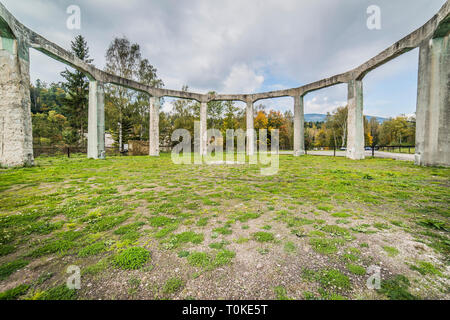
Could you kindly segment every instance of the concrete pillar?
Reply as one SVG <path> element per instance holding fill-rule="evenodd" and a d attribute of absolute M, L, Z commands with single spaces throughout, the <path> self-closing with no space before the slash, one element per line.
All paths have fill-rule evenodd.
<path fill-rule="evenodd" d="M 246 116 L 246 132 L 247 142 L 246 147 L 247 155 L 252 157 L 255 153 L 255 147 L 254 142 L 255 138 L 254 125 L 254 106 L 253 101 L 247 101 Z"/>
<path fill-rule="evenodd" d="M 150 109 L 149 142 L 149 155 L 152 156 L 156 156 L 156 157 L 160 155 L 159 142 L 159 121 L 160 101 L 160 97 L 151 97 L 150 102 Z"/>
<path fill-rule="evenodd" d="M 105 124 L 104 101 L 104 86 L 102 82 L 91 80 L 89 86 L 89 99 L 88 122 L 88 158 L 97 159 L 105 159 L 106 154 L 105 151 Z"/>
<path fill-rule="evenodd" d="M 449 34 L 448 36 L 433 39 L 424 43 L 420 46 L 419 61 L 418 86 L 418 91 L 416 117 L 416 138 L 415 161 L 416 165 L 431 166 L 450 166 L 450 57 Z"/>
<path fill-rule="evenodd" d="M 295 96 L 294 99 L 294 156 L 297 157 L 305 154 L 304 128 L 304 96 Z"/>
<path fill-rule="evenodd" d="M 17 41 L 9 30 L 0 24 L 0 165 L 6 167 L 27 166 L 34 165 L 30 93 L 29 58 L 29 48 L 22 43 Z"/>
<path fill-rule="evenodd" d="M 363 85 L 361 80 L 353 80 L 348 83 L 348 118 L 347 153 L 347 158 L 355 160 L 360 160 L 365 158 L 365 153 L 364 149 L 365 145 L 364 132 L 363 105 Z"/>
<path fill-rule="evenodd" d="M 207 152 L 207 103 L 205 102 L 201 102 L 200 113 L 200 146 L 199 151 L 200 155 L 205 156 L 206 156 Z"/>

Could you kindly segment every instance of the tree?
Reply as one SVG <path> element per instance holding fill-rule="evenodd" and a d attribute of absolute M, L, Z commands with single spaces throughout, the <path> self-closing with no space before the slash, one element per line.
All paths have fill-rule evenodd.
<path fill-rule="evenodd" d="M 67 81 L 63 84 L 67 92 L 67 99 L 66 97 L 61 111 L 67 118 L 70 125 L 74 128 L 78 128 L 80 140 L 84 143 L 85 141 L 84 134 L 87 130 L 88 114 L 89 81 L 83 73 L 77 70 L 73 72 L 72 72 L 67 69 L 60 74 Z M 82 35 L 78 35 L 71 43 L 71 50 L 74 55 L 81 60 L 87 63 L 91 63 L 94 60 L 89 58 L 89 49 L 87 43 Z"/>
<path fill-rule="evenodd" d="M 410 121 L 404 116 L 400 116 L 395 118 L 384 121 L 380 128 L 379 138 L 381 145 L 391 145 L 414 144 L 415 142 L 415 122 Z"/>
<path fill-rule="evenodd" d="M 107 125 L 112 133 L 120 151 L 123 151 L 124 142 L 131 138 L 143 138 L 146 125 L 142 125 L 142 120 L 149 109 L 149 98 L 147 94 L 134 91 L 120 86 L 108 85 L 106 88 L 106 102 L 105 106 L 108 117 Z M 142 59 L 140 47 L 137 43 L 132 44 L 126 37 L 113 39 L 106 53 L 106 71 L 121 77 L 138 81 L 153 87 L 163 87 L 163 82 L 157 76 L 157 70 L 150 63 L 147 59 Z"/>
<path fill-rule="evenodd" d="M 325 124 L 327 128 L 331 130 L 332 139 L 331 141 L 335 147 L 340 145 L 345 148 L 347 141 L 347 127 L 348 107 L 346 106 L 344 107 L 340 107 L 335 110 L 332 114 L 328 113 L 327 115 L 327 119 Z"/>
<path fill-rule="evenodd" d="M 63 115 L 59 114 L 52 110 L 48 114 L 44 113 L 38 113 L 32 115 L 33 132 L 33 136 L 34 142 L 38 145 L 56 145 L 63 142 L 63 130 L 67 127 L 67 123 L 66 119 Z"/>
<path fill-rule="evenodd" d="M 372 117 L 369 122 L 368 126 L 369 128 L 368 130 L 370 135 L 372 139 L 372 143 L 371 144 L 367 144 L 373 147 L 379 144 L 380 124 L 376 118 L 374 117 Z"/>

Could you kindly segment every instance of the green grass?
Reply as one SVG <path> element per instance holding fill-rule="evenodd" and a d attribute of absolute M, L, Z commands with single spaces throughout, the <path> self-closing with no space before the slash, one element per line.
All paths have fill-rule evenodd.
<path fill-rule="evenodd" d="M 0 293 L 0 300 L 15 300 L 24 295 L 25 295 L 30 287 L 30 285 L 24 284 L 23 284 L 9 290 L 3 291 L 5 292 Z"/>
<path fill-rule="evenodd" d="M 184 283 L 182 279 L 178 278 L 174 277 L 176 278 L 172 278 L 168 279 L 164 285 L 163 290 L 164 293 L 169 294 L 173 294 L 181 290 L 184 285 Z"/>
<path fill-rule="evenodd" d="M 45 291 L 38 294 L 35 299 L 38 300 L 52 300 L 50 301 L 57 300 L 76 300 L 77 296 L 77 294 L 76 290 L 67 288 L 67 287 L 66 283 L 62 285 L 58 286 Z"/>
<path fill-rule="evenodd" d="M 318 273 L 317 279 L 320 284 L 325 288 L 332 288 L 342 290 L 349 290 L 351 287 L 350 279 L 340 271 L 336 269 L 331 269 L 327 270 L 322 270 L 322 271 Z"/>
<path fill-rule="evenodd" d="M 418 261 L 416 265 L 410 265 L 410 268 L 418 272 L 422 275 L 434 275 L 443 276 L 442 272 L 430 262 L 422 261 Z"/>
<path fill-rule="evenodd" d="M 399 250 L 397 248 L 389 246 L 383 246 L 383 250 L 391 257 L 394 257 L 398 255 L 399 254 Z"/>
<path fill-rule="evenodd" d="M 338 239 L 316 238 L 310 238 L 309 242 L 313 249 L 315 251 L 322 254 L 328 255 L 336 253 L 338 250 L 338 246 L 342 244 L 343 242 L 342 240 Z"/>
<path fill-rule="evenodd" d="M 114 264 L 119 267 L 126 270 L 134 270 L 142 268 L 150 259 L 150 253 L 145 249 L 141 247 L 131 247 L 122 251 L 114 257 Z"/>
<path fill-rule="evenodd" d="M 284 251 L 287 253 L 295 253 L 297 248 L 297 246 L 292 242 L 289 241 L 285 243 L 284 247 Z"/>
<path fill-rule="evenodd" d="M 97 242 L 93 244 L 85 247 L 81 249 L 78 253 L 78 256 L 81 257 L 85 257 L 93 255 L 96 255 L 105 251 L 106 251 L 107 248 L 104 242 Z"/>
<path fill-rule="evenodd" d="M 3 280 L 7 278 L 12 274 L 18 270 L 28 265 L 29 263 L 30 262 L 22 259 L 18 259 L 4 264 L 3 263 L 0 267 L 0 280 Z"/>
<path fill-rule="evenodd" d="M 408 291 L 409 286 L 410 288 L 410 283 L 409 279 L 402 275 L 398 275 L 388 280 L 381 281 L 381 288 L 379 292 L 387 297 L 392 300 L 416 300 L 417 298 Z"/>
<path fill-rule="evenodd" d="M 170 249 L 177 248 L 187 243 L 198 244 L 202 243 L 204 240 L 204 235 L 200 233 L 196 233 L 191 231 L 187 231 L 181 233 L 172 235 L 166 242 L 163 242 L 166 249 Z"/>
<path fill-rule="evenodd" d="M 416 289 L 418 278 L 425 282 L 427 298 L 443 297 L 444 266 L 450 264 L 449 195 L 450 168 L 417 167 L 411 163 L 382 159 L 350 160 L 343 158 L 306 156 L 302 157 L 280 156 L 280 170 L 276 176 L 261 176 L 258 165 L 220 166 L 177 165 L 171 162 L 170 154 L 162 154 L 160 158 L 140 157 L 110 157 L 103 161 L 87 160 L 84 156 L 36 158 L 36 167 L 15 169 L 0 169 L 0 274 L 1 280 L 9 289 L 30 281 L 17 271 L 29 263 L 42 266 L 30 284 L 31 288 L 17 298 L 37 297 L 48 290 L 51 281 L 44 277 L 38 282 L 38 276 L 51 272 L 58 281 L 69 261 L 82 267 L 83 280 L 98 285 L 104 275 L 113 274 L 120 268 L 127 280 L 137 272 L 149 274 L 160 272 L 152 298 L 169 298 L 161 295 L 166 280 L 174 276 L 167 264 L 174 265 L 197 287 L 199 280 L 209 290 L 221 280 L 218 272 L 212 271 L 219 266 L 229 274 L 240 274 L 241 270 L 242 252 L 247 252 L 271 266 L 278 264 L 298 268 L 317 268 L 316 254 L 324 254 L 321 270 L 339 270 L 357 281 L 358 288 L 365 285 L 361 268 L 374 263 L 375 254 L 399 255 L 395 240 L 404 234 L 426 248 L 428 262 L 417 261 L 410 251 L 402 252 L 401 259 L 387 259 L 387 270 L 396 270 L 407 261 L 411 270 L 411 292 Z M 356 298 L 347 288 L 342 292 L 320 282 L 315 277 L 318 287 L 301 288 L 312 299 L 329 299 Z M 407 296 L 404 282 L 397 281 L 379 297 Z M 314 250 L 310 259 L 295 259 L 304 249 Z M 255 292 L 266 292 L 264 298 L 273 298 L 273 292 L 256 286 Z M 380 248 L 375 238 L 383 237 L 386 247 Z M 154 257 L 150 266 L 150 253 L 143 248 L 151 248 Z M 289 281 L 281 272 L 276 280 Z M 139 252 L 126 251 L 140 246 Z M 362 252 L 357 252 L 349 247 L 358 247 Z"/>
<path fill-rule="evenodd" d="M 258 242 L 270 242 L 274 240 L 274 236 L 273 233 L 268 232 L 264 232 L 260 231 L 262 232 L 257 232 L 252 234 L 253 239 Z"/>
<path fill-rule="evenodd" d="M 288 297 L 287 292 L 284 286 L 278 286 L 274 288 L 274 292 L 276 297 L 276 300 L 292 300 Z"/>
<path fill-rule="evenodd" d="M 347 263 L 347 269 L 352 273 L 356 275 L 360 275 L 361 276 L 366 274 L 366 269 L 364 267 L 357 265 L 349 263 L 348 265 Z"/>
<path fill-rule="evenodd" d="M 203 252 L 193 252 L 187 257 L 188 261 L 189 264 L 193 266 L 198 267 L 207 268 L 210 263 L 211 259 L 207 253 Z"/>

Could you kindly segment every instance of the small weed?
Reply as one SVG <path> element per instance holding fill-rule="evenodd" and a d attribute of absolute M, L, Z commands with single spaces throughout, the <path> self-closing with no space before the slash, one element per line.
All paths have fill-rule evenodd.
<path fill-rule="evenodd" d="M 352 273 L 356 275 L 360 275 L 361 276 L 366 274 L 366 269 L 363 267 L 353 264 L 349 264 L 351 263 L 347 264 L 347 269 Z"/>
<path fill-rule="evenodd" d="M 131 247 L 124 250 L 114 257 L 114 264 L 119 267 L 126 270 L 134 270 L 139 269 L 143 266 L 149 261 L 150 257 L 150 253 L 145 249 L 141 247 Z"/>
<path fill-rule="evenodd" d="M 443 276 L 443 275 L 439 269 L 435 267 L 432 263 L 424 261 L 418 261 L 417 265 L 410 265 L 410 269 L 417 271 L 421 274 L 423 275 L 427 275 L 429 274 Z"/>
<path fill-rule="evenodd" d="M 69 289 L 66 284 L 64 284 L 59 286 L 52 288 L 37 295 L 36 300 L 75 300 L 77 296 L 76 290 Z"/>
<path fill-rule="evenodd" d="M 284 286 L 278 286 L 274 288 L 274 290 L 276 297 L 277 300 L 292 300 L 287 295 L 287 291 Z"/>
<path fill-rule="evenodd" d="M 388 246 L 383 246 L 384 251 L 387 252 L 390 257 L 394 257 L 398 255 L 399 254 L 399 250 L 397 248 Z"/>
<path fill-rule="evenodd" d="M 163 292 L 166 294 L 173 294 L 179 291 L 184 285 L 184 283 L 182 279 L 178 278 L 174 277 L 176 278 L 171 278 L 167 280 L 163 287 Z"/>
<path fill-rule="evenodd" d="M 187 257 L 188 261 L 189 264 L 196 267 L 201 267 L 206 268 L 210 263 L 211 259 L 208 255 L 207 253 L 201 252 L 193 252 Z"/>
<path fill-rule="evenodd" d="M 78 256 L 81 257 L 85 257 L 99 254 L 100 253 L 106 251 L 106 246 L 104 242 L 97 242 L 93 244 L 85 247 L 81 249 L 78 253 Z"/>
<path fill-rule="evenodd" d="M 347 218 L 352 216 L 352 214 L 345 212 L 339 212 L 331 214 L 331 216 L 338 218 Z"/>
<path fill-rule="evenodd" d="M 408 290 L 410 283 L 409 279 L 402 275 L 398 275 L 393 278 L 389 280 L 384 280 L 381 284 L 381 289 L 378 291 L 392 300 L 416 300 L 417 298 L 411 294 Z"/>
<path fill-rule="evenodd" d="M 222 227 L 216 228 L 212 231 L 215 232 L 219 234 L 225 235 L 229 235 L 232 234 L 232 230 L 228 227 L 224 226 L 226 227 Z"/>
<path fill-rule="evenodd" d="M 22 284 L 12 289 L 10 289 L 1 293 L 0 294 L 0 300 L 15 300 L 24 295 L 25 295 L 30 287 L 30 286 L 26 284 Z"/>
<path fill-rule="evenodd" d="M 185 250 L 181 251 L 178 253 L 178 257 L 180 258 L 184 258 L 189 256 L 190 252 L 188 251 L 183 251 Z"/>
<path fill-rule="evenodd" d="M 18 259 L 1 265 L 0 268 L 0 280 L 3 280 L 7 278 L 12 274 L 18 270 L 28 265 L 29 263 L 30 262 L 22 259 Z"/>
<path fill-rule="evenodd" d="M 270 242 L 274 240 L 274 236 L 272 233 L 266 232 L 257 232 L 252 235 L 254 240 L 258 242 Z"/>
<path fill-rule="evenodd" d="M 332 254 L 337 252 L 337 245 L 342 244 L 342 241 L 337 239 L 316 238 L 311 238 L 309 242 L 313 249 L 314 250 L 319 253 L 324 254 Z"/>
<path fill-rule="evenodd" d="M 284 251 L 287 253 L 294 253 L 296 250 L 296 245 L 292 242 L 286 242 L 284 246 Z"/>

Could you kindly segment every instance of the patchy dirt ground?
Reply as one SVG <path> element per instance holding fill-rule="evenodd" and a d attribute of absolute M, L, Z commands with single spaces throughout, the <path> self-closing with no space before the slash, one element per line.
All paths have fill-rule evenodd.
<path fill-rule="evenodd" d="M 37 168 L 0 170 L 0 299 L 450 299 L 450 279 L 449 196 L 450 169 L 417 167 L 409 163 L 385 159 L 370 159 L 356 162 L 341 158 L 307 156 L 298 158 L 282 155 L 278 175 L 262 176 L 257 165 L 174 165 L 167 154 L 160 158 L 136 157 L 111 158 L 105 161 L 95 161 L 82 158 L 39 158 Z M 65 284 L 70 274 L 65 272 L 70 265 L 79 266 L 81 274 L 81 290 L 69 290 Z M 380 287 L 373 288 L 379 278 Z M 372 287 L 366 285 L 371 278 Z"/>

